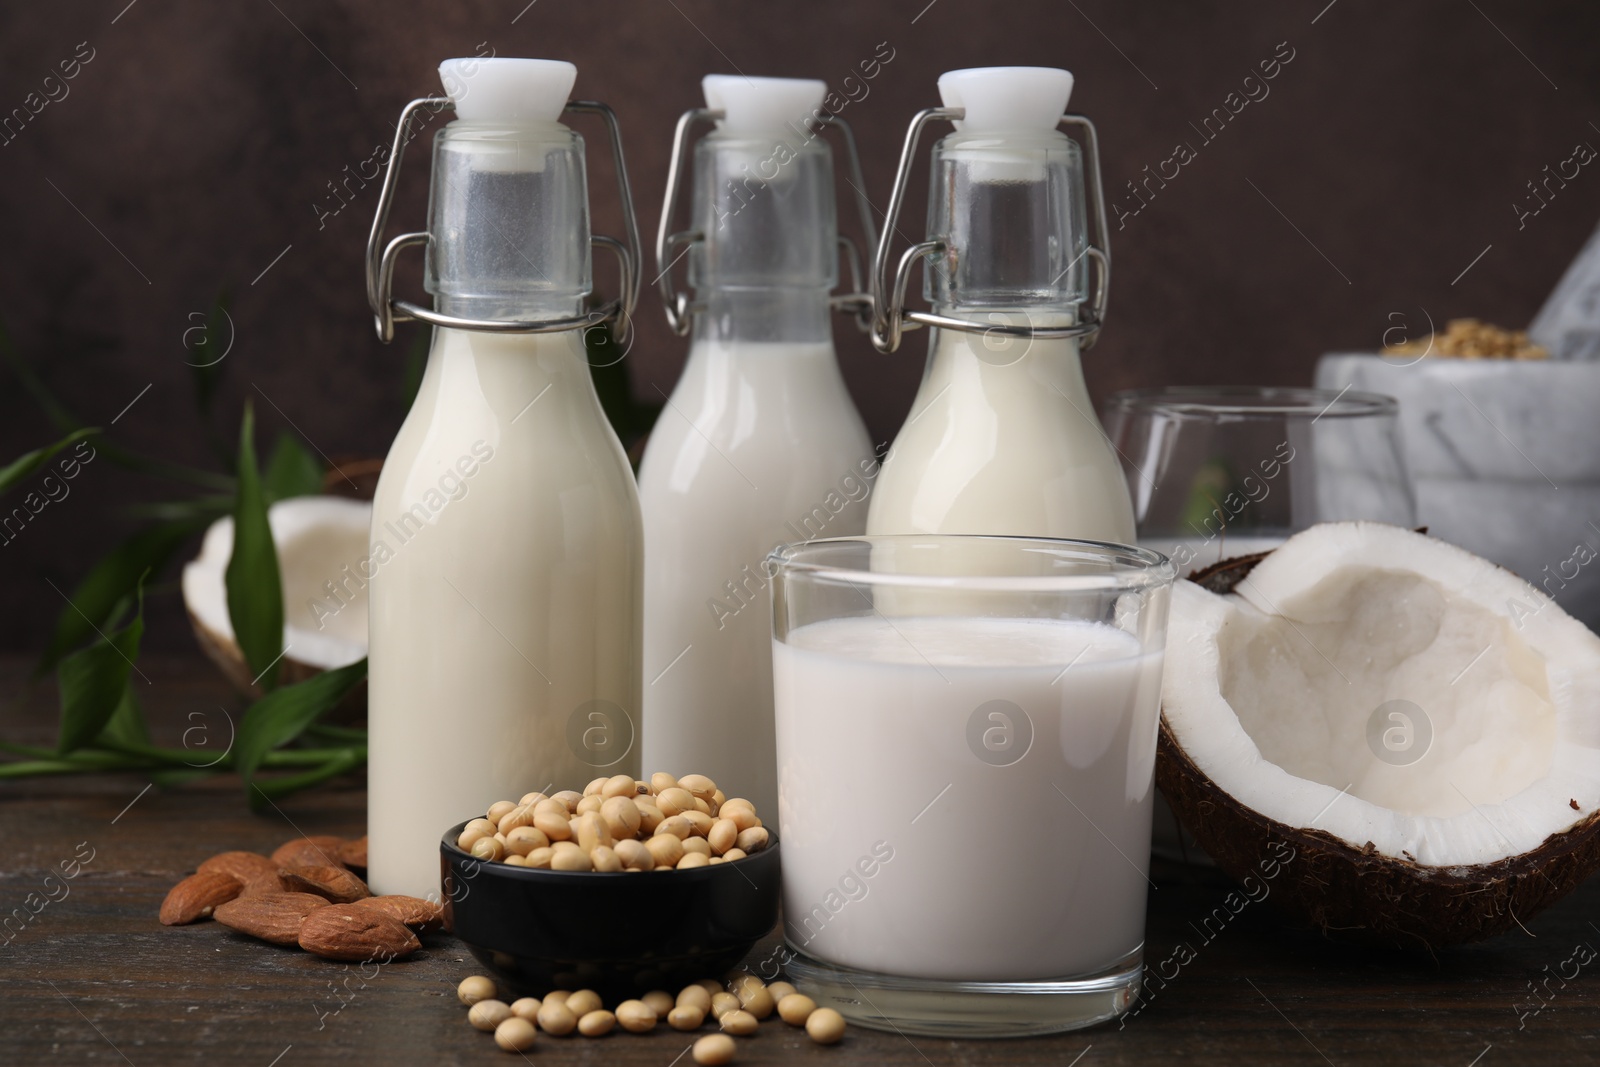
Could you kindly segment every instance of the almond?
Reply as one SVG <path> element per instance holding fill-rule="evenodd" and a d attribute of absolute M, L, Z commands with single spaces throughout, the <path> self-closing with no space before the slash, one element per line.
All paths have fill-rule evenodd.
<path fill-rule="evenodd" d="M 242 883 L 233 875 L 213 870 L 194 874 L 182 880 L 169 891 L 160 908 L 159 919 L 164 926 L 188 924 L 211 915 L 215 907 L 237 897 L 242 889 Z"/>
<path fill-rule="evenodd" d="M 272 854 L 271 859 L 278 867 L 317 866 L 343 867 L 343 863 L 338 857 L 340 846 L 345 842 L 341 838 L 329 835 L 314 835 L 294 838 L 284 843 Z"/>
<path fill-rule="evenodd" d="M 365 871 L 368 865 L 367 852 L 367 838 L 364 834 L 361 838 L 343 842 L 338 849 L 338 858 L 348 867 Z"/>
<path fill-rule="evenodd" d="M 240 895 L 242 897 L 254 896 L 269 893 L 276 893 L 290 891 L 279 876 L 277 867 L 260 872 L 245 883 Z"/>
<path fill-rule="evenodd" d="M 420 932 L 431 932 L 443 928 L 443 909 L 439 903 L 407 895 L 385 895 L 369 897 L 355 902 L 359 906 L 377 910 Z"/>
<path fill-rule="evenodd" d="M 416 935 L 399 921 L 373 908 L 355 904 L 336 904 L 311 911 L 301 922 L 298 939 L 299 947 L 321 957 L 352 962 L 380 961 L 384 962 L 409 955 L 421 947 Z"/>
<path fill-rule="evenodd" d="M 225 927 L 275 944 L 291 946 L 298 945 L 299 930 L 304 917 L 319 908 L 330 906 L 325 898 L 310 893 L 284 892 L 280 893 L 264 893 L 248 897 L 240 897 L 219 906 L 213 912 L 213 920 Z"/>
<path fill-rule="evenodd" d="M 288 891 L 313 893 L 339 904 L 350 903 L 371 896 L 370 890 L 360 878 L 345 868 L 336 866 L 293 866 L 278 869 L 278 876 Z"/>
<path fill-rule="evenodd" d="M 247 851 L 228 851 L 214 856 L 201 863 L 198 868 L 198 872 L 218 871 L 231 875 L 247 886 L 264 874 L 275 874 L 279 865 L 263 855 Z"/>

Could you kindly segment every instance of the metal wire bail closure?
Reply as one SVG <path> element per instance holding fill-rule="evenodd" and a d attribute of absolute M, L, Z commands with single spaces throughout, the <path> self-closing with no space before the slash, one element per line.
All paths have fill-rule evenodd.
<path fill-rule="evenodd" d="M 983 322 L 906 308 L 906 293 L 913 267 L 922 259 L 947 253 L 945 241 L 930 240 L 910 245 L 901 255 L 891 277 L 890 272 L 891 249 L 888 235 L 896 232 L 920 136 L 929 122 L 962 120 L 965 108 L 926 108 L 915 115 L 907 131 L 884 224 L 884 236 L 875 253 L 871 283 L 873 315 L 871 338 L 879 352 L 890 353 L 898 349 L 905 331 L 926 326 L 996 336 L 1051 339 L 1079 338 L 1084 351 L 1092 347 L 1104 322 L 1111 272 L 1109 238 L 1095 127 L 1090 119 L 1080 114 L 1063 114 L 1056 124 L 1080 128 L 1084 142 L 1086 179 L 1092 186 L 1090 191 L 1093 231 L 1084 254 L 1096 268 L 1088 309 L 1076 324 L 1059 327 L 1040 327 Z"/>
<path fill-rule="evenodd" d="M 671 270 L 692 245 L 705 239 L 702 229 L 672 230 L 684 177 L 692 128 L 698 123 L 711 124 L 726 117 L 724 111 L 698 107 L 682 113 L 676 125 L 656 243 L 657 286 L 669 325 L 679 337 L 690 334 L 693 314 L 703 308 L 692 301 L 688 293 L 676 289 Z M 845 144 L 850 183 L 854 191 L 858 213 L 869 250 L 875 253 L 879 244 L 856 141 L 851 126 L 839 116 L 824 114 L 818 119 L 819 125 L 836 128 Z M 831 308 L 854 314 L 858 328 L 867 333 L 872 325 L 873 295 L 863 288 L 861 253 L 853 239 L 841 232 L 837 239 L 851 279 L 851 291 L 829 297 Z"/>
<path fill-rule="evenodd" d="M 486 320 L 452 317 L 391 296 L 395 262 L 401 250 L 427 244 L 431 236 L 426 232 L 404 233 L 383 244 L 411 121 L 423 108 L 436 112 L 453 105 L 449 97 L 429 97 L 414 99 L 404 107 L 396 131 L 367 247 L 366 272 L 367 298 L 380 342 L 392 342 L 396 322 L 421 321 L 448 328 L 499 333 L 551 333 L 586 329 L 609 320 L 615 321 L 617 341 L 627 342 L 641 284 L 642 247 L 618 122 L 614 112 L 606 103 L 574 100 L 565 105 L 563 113 L 600 115 L 606 124 L 622 201 L 627 244 L 605 235 L 591 235 L 591 244 L 608 250 L 619 260 L 621 296 L 581 315 L 539 320 Z"/>

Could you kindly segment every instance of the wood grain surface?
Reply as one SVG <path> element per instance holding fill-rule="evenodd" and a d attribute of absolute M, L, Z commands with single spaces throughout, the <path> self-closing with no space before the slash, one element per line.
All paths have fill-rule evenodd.
<path fill-rule="evenodd" d="M 513 1061 L 467 1024 L 453 987 L 477 967 L 446 934 L 425 939 L 424 951 L 371 973 L 247 939 L 209 922 L 169 930 L 155 920 L 167 888 L 213 853 L 239 847 L 267 852 L 293 834 L 363 833 L 365 792 L 358 779 L 291 798 L 265 817 L 248 814 L 236 779 L 222 778 L 164 791 L 136 775 L 13 781 L 0 786 L 0 915 L 28 915 L 0 950 L 0 1064 L 230 1064 L 287 1067 L 340 1063 L 497 1064 Z M 1527 924 L 1527 932 L 1432 957 L 1389 955 L 1343 947 L 1281 922 L 1267 898 L 1232 914 L 1224 904 L 1230 887 L 1203 872 L 1157 871 L 1149 909 L 1146 966 L 1167 977 L 1126 1022 L 1041 1040 L 951 1041 L 851 1030 L 841 1045 L 822 1049 L 774 1018 L 738 1045 L 739 1064 L 887 1065 L 1418 1064 L 1495 1067 L 1513 1064 L 1579 1064 L 1600 1061 L 1600 962 L 1590 962 L 1599 943 L 1600 887 L 1595 881 Z M 212 669 L 196 658 L 142 663 L 150 682 L 146 703 L 161 740 L 173 743 L 205 713 L 223 741 L 233 703 Z M 620 1032 L 598 1040 L 541 1036 L 528 1062 L 688 1067 L 689 1037 L 664 1028 L 644 1037 Z M 0 736 L 39 743 L 54 733 L 53 693 L 42 685 L 0 712 Z M 0 663 L 0 693 L 23 691 L 26 664 Z M 61 879 L 60 866 L 93 850 L 75 878 Z"/>

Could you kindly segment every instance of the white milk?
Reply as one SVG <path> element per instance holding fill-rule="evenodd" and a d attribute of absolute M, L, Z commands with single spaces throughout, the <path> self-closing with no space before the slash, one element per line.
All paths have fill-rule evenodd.
<path fill-rule="evenodd" d="M 1083 382 L 1075 340 L 1013 341 L 1023 352 L 991 351 L 983 335 L 938 330 L 925 376 L 911 410 L 883 466 L 868 520 L 868 533 L 962 533 L 1060 537 L 1133 543 L 1134 519 L 1122 468 L 1096 417 Z"/>
<path fill-rule="evenodd" d="M 745 796 L 762 811 L 776 811 L 777 791 L 773 751 L 770 581 L 761 564 L 779 543 L 863 532 L 877 462 L 840 374 L 832 344 L 701 340 L 693 346 L 683 376 L 654 428 L 641 465 L 639 488 L 646 533 L 643 767 L 708 774 L 730 796 Z"/>
<path fill-rule="evenodd" d="M 811 623 L 774 645 L 785 920 L 788 942 L 819 959 L 862 969 L 932 979 L 1005 981 L 1086 976 L 1124 960 L 1142 945 L 1161 668 L 1161 653 L 1142 654 L 1134 636 L 1106 626 L 1071 620 L 886 617 L 877 614 Z M 1024 755 L 1007 767 L 979 759 L 968 741 L 976 709 L 1000 699 L 1025 711 L 1033 735 Z M 974 745 L 1001 748 L 1000 763 L 1024 748 L 1022 719 L 993 718 L 991 707 L 978 714 Z"/>
<path fill-rule="evenodd" d="M 642 542 L 638 505 L 628 461 L 599 407 L 579 332 L 517 336 L 438 329 L 418 396 L 385 462 L 374 504 L 370 640 L 369 873 L 374 892 L 425 896 L 439 891 L 438 837 L 452 824 L 484 811 L 491 802 L 546 788 L 577 788 L 600 773 L 638 773 L 637 748 L 604 769 L 596 749 L 568 743 L 575 715 L 579 734 L 598 724 L 592 713 L 638 717 Z"/>

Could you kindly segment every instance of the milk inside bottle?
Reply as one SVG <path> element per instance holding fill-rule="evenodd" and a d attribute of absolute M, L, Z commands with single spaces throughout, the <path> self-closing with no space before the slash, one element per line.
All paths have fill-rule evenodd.
<path fill-rule="evenodd" d="M 945 109 L 918 117 L 884 228 L 892 236 L 918 132 L 932 118 L 953 119 L 956 130 L 933 146 L 927 240 L 914 247 L 891 278 L 888 236 L 879 251 L 873 280 L 879 308 L 874 340 L 884 352 L 898 346 L 902 330 L 930 325 L 928 366 L 910 413 L 883 465 L 869 514 L 869 533 L 955 533 L 1054 536 L 1130 543 L 1135 524 L 1123 472 L 1095 414 L 1083 380 L 1079 350 L 1092 342 L 1103 316 L 1109 261 L 1092 126 L 1073 115 L 1091 154 L 1058 129 L 1074 82 L 1070 72 L 1047 68 L 1006 67 L 951 71 L 938 80 Z M 931 312 L 908 311 L 903 304 L 907 274 L 920 257 Z M 1094 197 L 1086 197 L 1085 175 L 1094 180 Z M 1098 242 L 1088 240 L 1092 217 Z"/>
<path fill-rule="evenodd" d="M 448 60 L 440 69 L 457 115 L 435 138 L 425 286 L 434 297 L 433 311 L 388 299 L 393 257 L 385 256 L 369 285 L 381 330 L 403 314 L 435 323 L 433 343 L 419 393 L 386 459 L 374 502 L 370 634 L 369 875 L 375 893 L 438 894 L 440 833 L 499 799 L 640 768 L 633 738 L 640 697 L 642 535 L 634 478 L 592 386 L 581 329 L 596 320 L 584 307 L 592 284 L 583 139 L 560 122 L 576 72 L 570 64 L 522 59 Z M 410 110 L 401 125 L 373 239 L 381 236 Z"/>
<path fill-rule="evenodd" d="M 703 81 L 707 110 L 684 116 L 674 159 L 682 159 L 686 129 L 698 117 L 716 124 L 694 147 L 690 193 L 692 230 L 669 236 L 675 198 L 669 186 L 658 250 L 670 319 L 693 332 L 688 361 L 650 436 L 638 479 L 646 536 L 645 583 L 643 764 L 652 769 L 708 774 L 731 796 L 745 796 L 762 811 L 776 811 L 767 555 L 778 544 L 864 531 L 869 493 L 878 469 L 866 432 L 841 378 L 831 334 L 830 291 L 839 280 L 833 156 L 816 123 L 826 87 L 822 81 L 712 75 Z M 683 256 L 696 300 L 672 297 L 671 267 Z"/>

